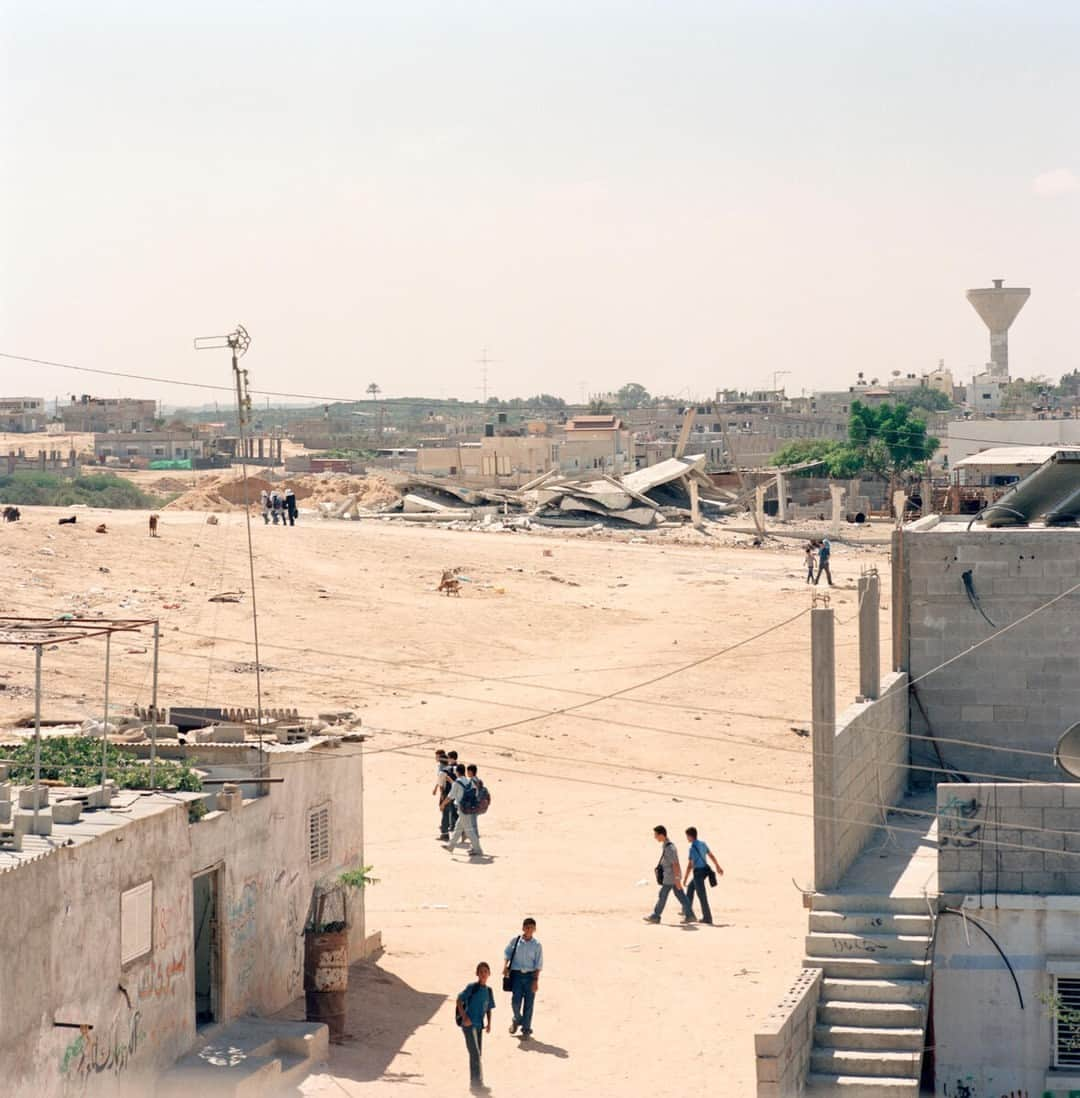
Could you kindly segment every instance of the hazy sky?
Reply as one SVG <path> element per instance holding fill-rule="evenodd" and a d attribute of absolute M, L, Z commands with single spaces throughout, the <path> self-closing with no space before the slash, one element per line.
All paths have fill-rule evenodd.
<path fill-rule="evenodd" d="M 859 369 L 871 376 L 932 368 L 940 356 L 960 375 L 988 358 L 988 335 L 963 293 L 998 276 L 1033 290 L 1010 338 L 1013 375 L 1058 374 L 1076 366 L 1080 293 L 1080 6 L 1074 2 L 742 1 L 326 2 L 2 0 L 2 350 L 85 365 L 229 383 L 227 355 L 193 352 L 190 340 L 244 323 L 255 338 L 247 361 L 255 387 L 359 398 L 373 379 L 387 394 L 480 395 L 480 348 L 490 348 L 490 393 L 505 397 L 549 390 L 570 399 L 636 379 L 653 391 L 705 395 L 720 387 L 761 388 L 780 369 L 789 392 L 847 385 Z M 154 395 L 176 403 L 214 395 L 29 368 L 0 359 L 0 392 Z"/>

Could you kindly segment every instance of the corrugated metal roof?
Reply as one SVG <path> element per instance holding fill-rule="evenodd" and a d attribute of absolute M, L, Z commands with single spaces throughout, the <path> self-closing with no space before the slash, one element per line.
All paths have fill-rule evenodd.
<path fill-rule="evenodd" d="M 954 463 L 953 468 L 964 466 L 1025 465 L 1038 466 L 1048 460 L 1055 454 L 1071 447 L 1053 446 L 1001 446 L 990 448 L 968 456 Z"/>

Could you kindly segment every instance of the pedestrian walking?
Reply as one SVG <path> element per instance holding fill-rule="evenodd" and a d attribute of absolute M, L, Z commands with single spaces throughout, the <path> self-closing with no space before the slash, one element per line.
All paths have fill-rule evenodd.
<path fill-rule="evenodd" d="M 270 494 L 270 505 L 272 521 L 273 525 L 279 525 L 279 521 L 281 517 L 281 512 L 282 502 L 280 494 L 275 488 Z"/>
<path fill-rule="evenodd" d="M 440 817 L 439 841 L 446 842 L 449 838 L 449 828 L 447 824 L 447 811 L 443 806 L 443 800 L 447 792 L 447 779 L 446 768 L 448 764 L 448 759 L 445 750 L 441 748 L 436 750 L 436 782 L 431 794 L 436 797 L 436 804 Z"/>
<path fill-rule="evenodd" d="M 521 934 L 512 939 L 504 951 L 503 990 L 510 990 L 513 1017 L 510 1027 L 511 1036 L 521 1030 L 521 1036 L 526 1039 L 533 1035 L 532 1022 L 540 972 L 543 967 L 543 952 L 541 943 L 535 938 L 536 920 L 530 916 L 523 921 Z"/>
<path fill-rule="evenodd" d="M 476 981 L 467 985 L 456 999 L 456 1022 L 462 1029 L 469 1057 L 470 1089 L 475 1092 L 484 1090 L 481 1055 L 483 1032 L 491 1032 L 491 1013 L 495 1006 L 493 991 L 488 985 L 490 966 L 484 961 L 476 966 Z"/>
<path fill-rule="evenodd" d="M 288 519 L 288 525 L 291 527 L 295 525 L 295 521 L 298 516 L 298 510 L 294 491 L 291 487 L 286 489 L 284 500 L 285 515 Z"/>
<path fill-rule="evenodd" d="M 463 799 L 473 787 L 467 775 L 466 766 L 458 764 L 456 768 L 455 778 L 445 799 L 453 803 L 457 811 L 457 822 L 445 849 L 451 853 L 466 837 L 470 845 L 470 857 L 482 857 L 483 853 L 477 829 L 475 812 L 463 812 Z"/>
<path fill-rule="evenodd" d="M 806 580 L 807 584 L 813 583 L 815 574 L 815 569 L 816 563 L 814 542 L 808 542 L 805 547 L 804 552 L 805 563 L 807 571 Z"/>
<path fill-rule="evenodd" d="M 439 806 L 441 814 L 440 831 L 440 841 L 448 842 L 451 832 L 455 829 L 457 821 L 457 810 L 453 800 L 449 798 L 450 788 L 456 776 L 457 751 L 451 751 L 445 755 L 443 763 L 441 785 L 436 786 L 439 797 Z"/>
<path fill-rule="evenodd" d="M 268 490 L 262 489 L 260 496 L 260 500 L 262 516 L 264 520 L 264 524 L 269 524 L 270 518 L 270 498 Z"/>
<path fill-rule="evenodd" d="M 673 891 L 682 908 L 684 923 L 691 923 L 695 921 L 687 896 L 682 887 L 678 855 L 674 844 L 669 840 L 666 826 L 658 825 L 653 829 L 655 840 L 663 845 L 660 860 L 655 869 L 656 878 L 659 889 L 658 899 L 652 914 L 644 917 L 646 923 L 659 924 L 669 896 Z"/>
<path fill-rule="evenodd" d="M 701 922 L 712 926 L 713 921 L 707 894 L 707 886 L 716 886 L 716 875 L 723 875 L 723 870 L 715 856 L 704 842 L 698 838 L 698 830 L 694 827 L 687 827 L 685 834 L 690 843 L 687 864 L 683 882 L 684 888 L 692 875 L 692 880 L 687 891 L 688 906 L 692 914 L 694 895 L 697 894 L 701 911 Z M 707 859 L 711 859 L 715 867 L 715 871 L 709 869 Z"/>
<path fill-rule="evenodd" d="M 823 571 L 827 577 L 829 586 L 834 586 L 831 574 L 830 564 L 831 550 L 831 544 L 827 536 L 822 541 L 818 553 L 818 566 L 817 573 L 813 583 L 817 586 Z"/>

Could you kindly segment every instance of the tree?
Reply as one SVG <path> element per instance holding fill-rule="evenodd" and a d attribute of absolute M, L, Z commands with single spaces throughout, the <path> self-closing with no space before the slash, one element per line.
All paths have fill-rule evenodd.
<path fill-rule="evenodd" d="M 616 394 L 620 408 L 634 409 L 643 407 L 651 400 L 650 395 L 644 386 L 634 381 L 623 385 Z"/>
<path fill-rule="evenodd" d="M 601 399 L 592 399 L 589 404 L 589 410 L 590 414 L 599 415 L 610 413 L 611 409 L 607 402 Z"/>
<path fill-rule="evenodd" d="M 833 477 L 839 479 L 849 479 L 859 474 L 863 468 L 860 457 L 847 443 L 823 439 L 794 441 L 773 455 L 770 463 L 775 466 L 784 467 L 820 460 L 824 465 L 808 469 L 796 475 Z"/>
<path fill-rule="evenodd" d="M 546 393 L 542 393 L 530 398 L 527 403 L 531 406 L 536 406 L 546 410 L 559 411 L 566 409 L 566 401 L 562 398 Z"/>
<path fill-rule="evenodd" d="M 953 401 L 941 391 L 925 387 L 897 394 L 899 402 L 915 408 L 931 411 L 946 411 L 953 407 Z"/>
<path fill-rule="evenodd" d="M 927 435 L 925 421 L 913 416 L 909 404 L 868 406 L 856 400 L 851 404 L 848 445 L 859 457 L 864 469 L 892 482 L 898 477 L 930 459 L 940 443 L 938 439 Z"/>

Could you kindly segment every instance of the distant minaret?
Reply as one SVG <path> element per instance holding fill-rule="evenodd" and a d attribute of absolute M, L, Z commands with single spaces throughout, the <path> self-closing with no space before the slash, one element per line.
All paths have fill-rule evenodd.
<path fill-rule="evenodd" d="M 1004 288 L 1002 279 L 994 279 L 992 288 L 972 289 L 966 292 L 967 299 L 978 313 L 990 331 L 992 373 L 1005 378 L 1009 377 L 1008 358 L 1008 330 L 1030 295 L 1030 288 Z"/>

